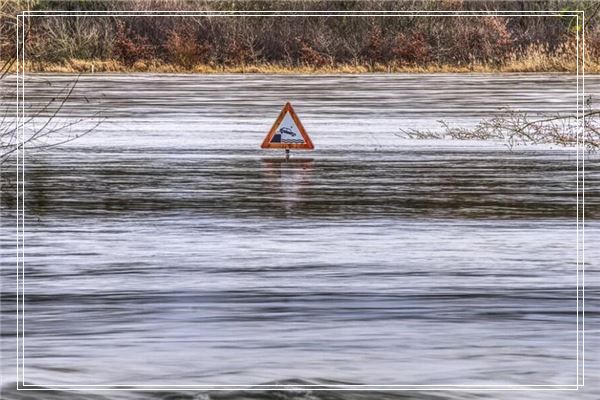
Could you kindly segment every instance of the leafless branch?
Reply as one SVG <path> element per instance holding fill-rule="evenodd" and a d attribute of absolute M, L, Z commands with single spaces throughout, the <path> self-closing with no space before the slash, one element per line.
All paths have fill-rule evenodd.
<path fill-rule="evenodd" d="M 489 119 L 480 121 L 474 128 L 468 128 L 452 126 L 447 121 L 438 121 L 441 126 L 441 130 L 400 129 L 399 137 L 415 139 L 445 139 L 468 140 L 497 140 L 503 142 L 510 149 L 517 145 L 538 144 L 557 144 L 563 146 L 572 146 L 580 143 L 590 152 L 600 151 L 600 110 L 590 110 L 580 115 L 556 115 L 551 117 L 532 120 L 527 113 L 507 109 L 502 113 Z M 580 132 L 585 132 L 585 137 L 577 136 Z"/>

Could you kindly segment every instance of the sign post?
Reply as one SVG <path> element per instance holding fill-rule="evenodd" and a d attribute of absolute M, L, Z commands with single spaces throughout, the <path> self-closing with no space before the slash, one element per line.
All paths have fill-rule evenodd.
<path fill-rule="evenodd" d="M 288 101 L 285 105 L 262 143 L 261 148 L 265 149 L 270 148 L 281 148 L 285 149 L 286 156 L 286 160 L 289 160 L 290 154 L 290 149 L 302 149 L 309 150 L 314 149 L 313 143 L 293 108 Z"/>

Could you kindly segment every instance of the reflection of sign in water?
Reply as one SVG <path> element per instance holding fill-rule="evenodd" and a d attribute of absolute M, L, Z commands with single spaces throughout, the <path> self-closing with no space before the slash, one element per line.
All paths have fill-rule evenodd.
<path fill-rule="evenodd" d="M 267 202 L 260 202 L 265 207 L 265 212 L 272 215 L 282 212 L 286 214 L 294 214 L 308 211 L 312 207 L 311 203 L 306 202 L 307 193 L 304 193 L 306 189 L 310 187 L 313 164 L 313 159 L 301 158 L 285 161 L 281 159 L 273 158 L 271 159 L 262 159 L 262 177 L 261 182 L 264 186 L 263 190 L 269 194 Z"/>
<path fill-rule="evenodd" d="M 314 146 L 311 140 L 290 103 L 288 102 L 284 107 L 261 145 L 262 148 L 309 149 L 313 149 Z"/>

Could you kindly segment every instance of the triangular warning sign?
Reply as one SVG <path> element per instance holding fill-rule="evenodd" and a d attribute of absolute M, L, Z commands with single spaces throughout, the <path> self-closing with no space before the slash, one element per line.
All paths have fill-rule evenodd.
<path fill-rule="evenodd" d="M 296 149 L 315 149 L 311 140 L 290 103 L 288 101 L 285 105 L 263 142 L 260 148 L 273 148 Z"/>

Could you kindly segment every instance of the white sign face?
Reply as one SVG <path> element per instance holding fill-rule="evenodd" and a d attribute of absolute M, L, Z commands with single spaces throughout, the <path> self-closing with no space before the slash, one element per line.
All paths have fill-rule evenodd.
<path fill-rule="evenodd" d="M 270 148 L 299 149 L 314 149 L 314 145 L 295 112 L 291 104 L 287 102 L 275 121 L 262 143 L 261 148 L 266 149 Z"/>
<path fill-rule="evenodd" d="M 278 127 L 270 142 L 271 143 L 296 144 L 304 144 L 305 142 L 301 133 L 294 121 L 289 112 L 287 112 Z"/>

